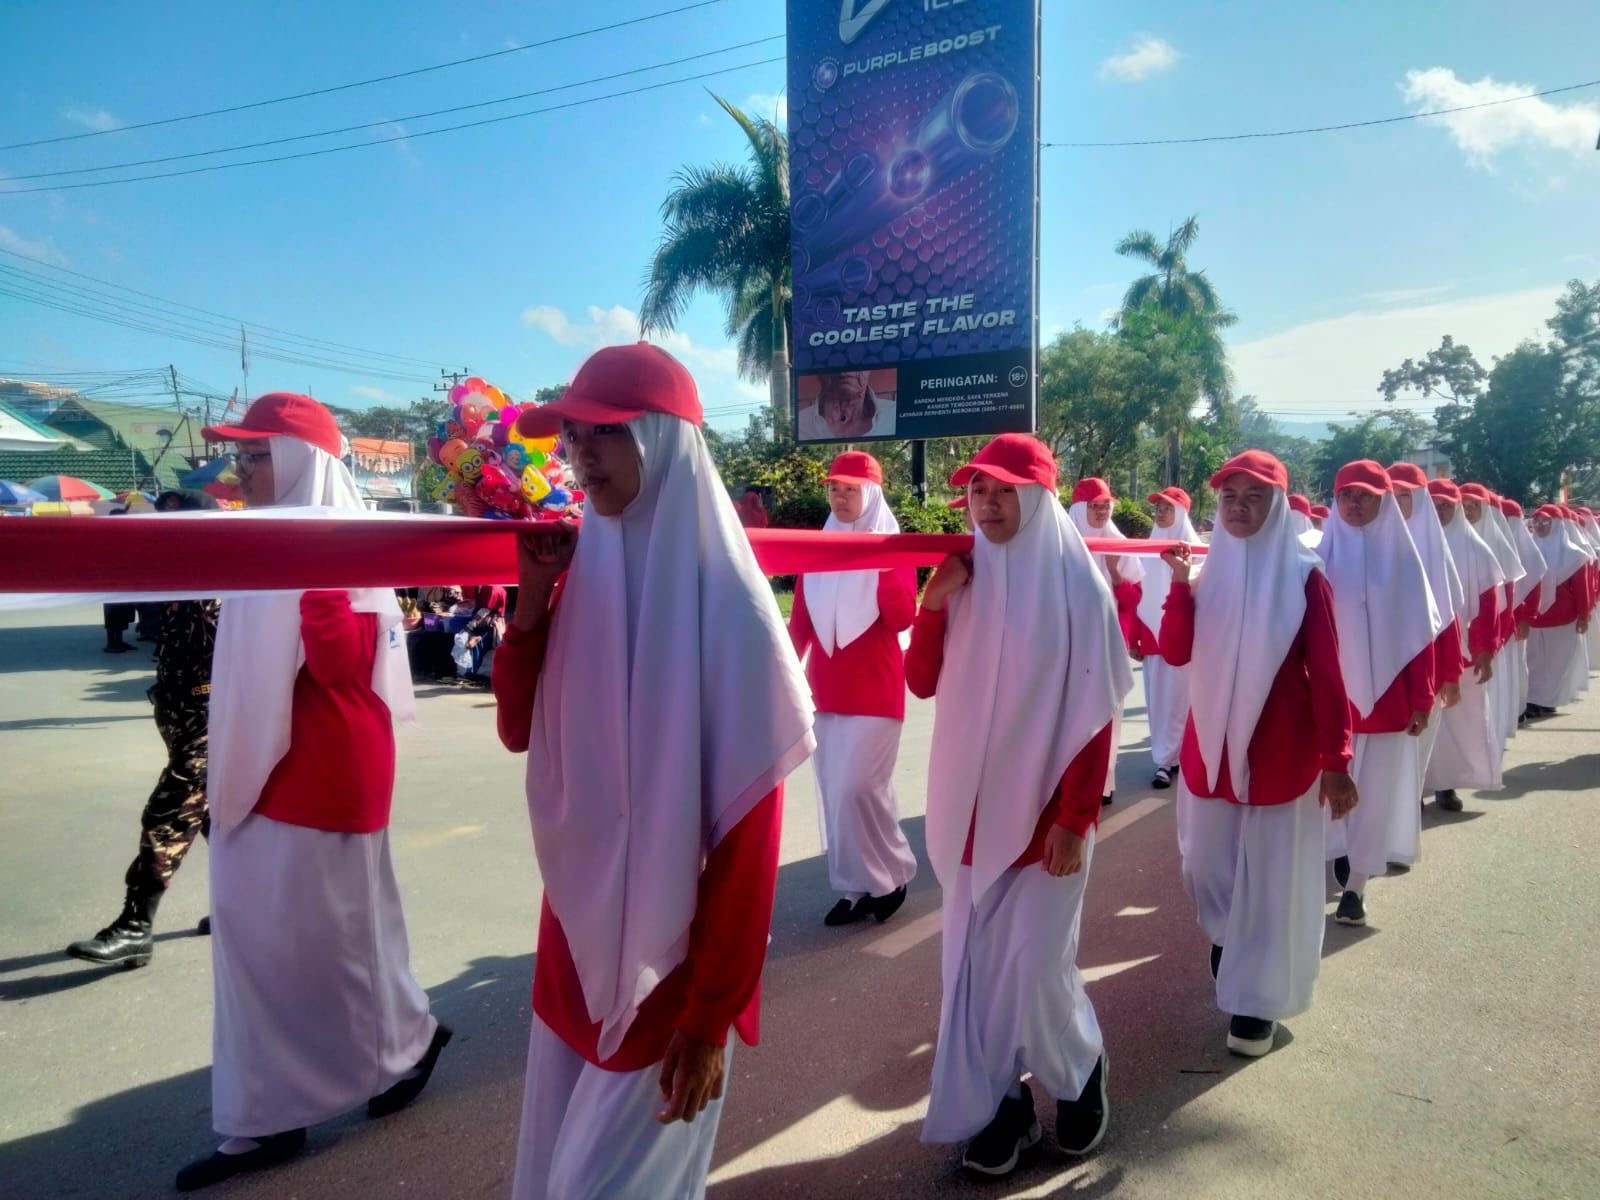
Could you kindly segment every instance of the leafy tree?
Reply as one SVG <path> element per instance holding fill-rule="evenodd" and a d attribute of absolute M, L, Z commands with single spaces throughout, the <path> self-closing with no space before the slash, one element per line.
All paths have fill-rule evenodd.
<path fill-rule="evenodd" d="M 1132 461 L 1139 444 L 1139 428 L 1151 417 L 1155 406 L 1147 355 L 1132 343 L 1115 335 L 1076 328 L 1060 335 L 1040 353 L 1039 435 L 1062 462 L 1063 478 L 1115 475 Z"/>
<path fill-rule="evenodd" d="M 742 129 L 748 143 L 748 162 L 743 166 L 686 167 L 674 177 L 674 186 L 660 208 L 665 228 L 647 276 L 641 311 L 642 331 L 673 329 L 694 294 L 702 290 L 719 295 L 725 304 L 727 333 L 738 345 L 740 371 L 747 379 L 770 381 L 771 406 L 781 422 L 789 403 L 790 246 L 787 137 L 772 121 L 751 117 L 725 99 L 712 96 Z"/>
<path fill-rule="evenodd" d="M 403 441 L 410 443 L 419 461 L 425 460 L 427 443 L 451 406 L 443 396 L 419 398 L 406 407 L 381 406 L 359 409 L 328 406 L 348 436 Z"/>
<path fill-rule="evenodd" d="M 1425 419 L 1404 411 L 1351 414 L 1360 417 L 1353 425 L 1335 426 L 1328 438 L 1315 446 L 1310 463 L 1309 491 L 1320 498 L 1331 498 L 1336 474 L 1347 463 L 1360 459 L 1372 459 L 1384 465 L 1404 459 L 1427 440 L 1429 425 Z"/>
<path fill-rule="evenodd" d="M 1413 392 L 1423 399 L 1436 398 L 1455 404 L 1469 403 L 1482 393 L 1488 374 L 1465 344 L 1456 344 L 1451 336 L 1445 335 L 1438 348 L 1429 351 L 1421 361 L 1408 358 L 1399 367 L 1384 371 L 1378 389 L 1387 401 L 1393 402 L 1404 394 Z"/>

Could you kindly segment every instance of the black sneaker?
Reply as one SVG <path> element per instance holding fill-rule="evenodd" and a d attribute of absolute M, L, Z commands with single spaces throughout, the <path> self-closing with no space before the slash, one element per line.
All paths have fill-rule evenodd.
<path fill-rule="evenodd" d="M 888 894 L 883 896 L 870 898 L 873 915 L 879 923 L 886 921 L 898 911 L 905 901 L 907 894 L 907 887 L 903 885 Z"/>
<path fill-rule="evenodd" d="M 1346 889 L 1342 894 L 1333 919 L 1340 924 L 1352 926 L 1365 925 L 1367 917 L 1363 898 L 1360 894 Z"/>
<path fill-rule="evenodd" d="M 989 1177 L 1004 1177 L 1016 1169 L 1022 1152 L 1038 1144 L 1042 1138 L 1042 1129 L 1036 1116 L 1031 1088 L 1023 1082 L 1021 1097 L 1004 1097 L 994 1118 L 968 1145 L 962 1155 L 962 1167 Z"/>
<path fill-rule="evenodd" d="M 1463 805 L 1454 789 L 1445 789 L 1435 793 L 1435 800 L 1436 806 L 1440 811 L 1451 812 L 1463 812 Z"/>
<path fill-rule="evenodd" d="M 831 927 L 838 927 L 854 923 L 872 915 L 874 906 L 871 896 L 864 896 L 854 901 L 841 898 L 824 917 L 824 925 Z"/>
<path fill-rule="evenodd" d="M 1210 956 L 1210 968 L 1211 976 L 1215 982 L 1217 978 L 1223 953 L 1223 947 L 1215 944 L 1211 947 Z"/>
<path fill-rule="evenodd" d="M 1102 803 L 1103 807 L 1112 805 L 1114 800 L 1114 791 L 1103 796 Z"/>
<path fill-rule="evenodd" d="M 1238 1015 L 1231 1017 L 1226 1046 L 1230 1052 L 1247 1057 L 1260 1057 L 1271 1051 L 1275 1033 L 1275 1022 L 1258 1018 Z"/>
<path fill-rule="evenodd" d="M 1172 786 L 1175 769 L 1168 767 L 1158 767 L 1154 773 L 1151 786 L 1158 790 L 1165 790 Z"/>
<path fill-rule="evenodd" d="M 1350 874 L 1350 863 L 1347 856 L 1338 856 L 1333 861 L 1333 874 L 1340 888 L 1345 889 L 1348 885 Z"/>
<path fill-rule="evenodd" d="M 1103 1052 L 1079 1096 L 1073 1101 L 1057 1100 L 1057 1141 L 1063 1151 L 1072 1156 L 1084 1156 L 1094 1150 L 1102 1141 L 1109 1123 L 1109 1107 L 1107 1091 L 1108 1066 L 1106 1057 Z"/>

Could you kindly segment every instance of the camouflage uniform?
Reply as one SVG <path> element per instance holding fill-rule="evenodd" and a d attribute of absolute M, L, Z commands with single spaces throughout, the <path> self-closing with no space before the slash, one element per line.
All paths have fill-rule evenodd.
<path fill-rule="evenodd" d="M 168 749 L 168 762 L 143 809 L 139 852 L 124 877 L 130 895 L 154 896 L 164 891 L 198 833 L 209 836 L 209 819 L 205 791 L 207 736 L 211 667 L 220 604 L 216 600 L 169 602 L 161 606 L 156 684 L 148 691 L 158 729 Z"/>

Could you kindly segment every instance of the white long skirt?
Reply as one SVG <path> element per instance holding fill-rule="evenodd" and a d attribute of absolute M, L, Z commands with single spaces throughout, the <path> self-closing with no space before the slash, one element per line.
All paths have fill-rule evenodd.
<path fill-rule="evenodd" d="M 1054 1099 L 1077 1099 L 1104 1049 L 1100 1027 L 1076 962 L 1082 905 L 1093 852 L 1094 831 L 1089 832 L 1082 870 L 1070 876 L 1053 877 L 1038 864 L 1009 869 L 973 907 L 970 868 L 963 865 L 943 899 L 942 1001 L 929 1109 L 921 1134 L 923 1142 L 951 1144 L 974 1136 L 992 1120 L 1004 1095 L 1027 1071 Z"/>
<path fill-rule="evenodd" d="M 890 718 L 819 713 L 815 717 L 816 749 L 813 760 L 820 802 L 819 813 L 831 888 L 853 899 L 865 895 L 884 896 L 909 883 L 916 874 L 917 862 L 900 823 L 896 795 L 892 783 L 903 723 Z"/>
<path fill-rule="evenodd" d="M 1478 684 L 1470 666 L 1460 679 L 1460 701 L 1454 706 L 1439 713 L 1440 730 L 1426 771 L 1424 784 L 1427 791 L 1462 788 L 1493 791 L 1502 788 L 1503 743 L 1494 725 L 1489 686 Z"/>
<path fill-rule="evenodd" d="M 1120 746 L 1120 738 L 1123 721 L 1123 707 L 1120 703 L 1115 710 L 1112 718 L 1111 741 L 1106 776 L 1103 787 L 1102 796 L 1110 796 L 1116 789 L 1116 770 Z"/>
<path fill-rule="evenodd" d="M 1495 730 L 1502 743 L 1508 742 L 1516 734 L 1518 713 L 1517 698 L 1519 692 L 1517 647 L 1523 645 L 1513 640 L 1494 656 L 1494 674 L 1489 686 L 1494 710 Z"/>
<path fill-rule="evenodd" d="M 1516 728 L 1516 722 L 1527 707 L 1530 682 L 1530 674 L 1526 640 L 1513 641 L 1512 647 L 1516 668 L 1516 700 L 1512 715 L 1514 735 Z"/>
<path fill-rule="evenodd" d="M 1588 662 L 1588 672 L 1600 671 L 1600 607 L 1591 611 L 1589 615 L 1589 624 L 1586 632 L 1583 636 Z"/>
<path fill-rule="evenodd" d="M 1155 767 L 1171 767 L 1179 762 L 1189 705 L 1188 682 L 1188 666 L 1174 667 L 1157 655 L 1147 655 L 1143 661 L 1147 713 L 1150 731 L 1152 760 Z"/>
<path fill-rule="evenodd" d="M 209 845 L 214 996 L 213 1128 L 224 1136 L 259 1137 L 315 1124 L 352 1109 L 398 1082 L 424 1056 L 437 1026 L 426 995 L 411 974 L 404 916 L 390 857 L 387 830 L 365 834 L 332 833 L 251 815 L 233 830 L 213 834 Z"/>
<path fill-rule="evenodd" d="M 1583 636 L 1578 634 L 1575 623 L 1547 628 L 1531 627 L 1526 644 L 1529 672 L 1528 702 L 1553 709 L 1571 703 L 1578 695 L 1586 681 L 1589 667 Z"/>
<path fill-rule="evenodd" d="M 724 1064 L 724 1094 L 688 1123 L 661 1124 L 655 1117 L 663 1104 L 659 1088 L 660 1064 L 630 1072 L 607 1071 L 584 1060 L 535 1014 L 529 1044 L 512 1200 L 691 1200 L 703 1196 L 730 1076 L 731 1036 Z"/>
<path fill-rule="evenodd" d="M 1215 988 L 1218 1008 L 1231 1015 L 1280 1020 L 1306 1011 L 1312 1003 L 1325 925 L 1325 819 L 1319 807 L 1317 784 L 1296 800 L 1281 805 L 1250 806 L 1197 797 L 1180 781 L 1177 811 L 1184 887 L 1196 905 L 1198 922 L 1213 944 L 1224 947 Z"/>
<path fill-rule="evenodd" d="M 1409 864 L 1416 860 L 1420 838 L 1420 777 L 1421 739 L 1403 732 L 1380 734 L 1356 734 L 1354 741 L 1354 758 L 1351 769 L 1360 797 L 1357 807 L 1337 822 L 1328 817 L 1326 859 L 1347 856 L 1353 872 L 1370 877 L 1384 875 L 1389 862 Z"/>

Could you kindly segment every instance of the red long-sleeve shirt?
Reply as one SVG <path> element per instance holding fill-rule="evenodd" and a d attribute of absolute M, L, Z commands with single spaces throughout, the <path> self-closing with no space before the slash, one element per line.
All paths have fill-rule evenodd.
<path fill-rule="evenodd" d="M 1060 826 L 1083 838 L 1097 823 L 1103 799 L 1102 791 L 1110 759 L 1112 724 L 1106 724 L 1071 761 L 1041 813 L 1032 840 L 1012 866 L 1020 867 L 1042 862 L 1045 840 L 1051 826 Z M 912 627 L 911 643 L 906 658 L 906 679 L 911 692 L 924 700 L 935 695 L 942 669 L 946 624 L 946 611 L 922 608 Z M 974 827 L 979 813 L 975 808 L 962 862 L 970 866 Z"/>
<path fill-rule="evenodd" d="M 873 716 L 904 720 L 905 711 L 905 665 L 898 634 L 911 626 L 916 610 L 916 575 L 913 569 L 880 571 L 877 587 L 879 617 L 870 628 L 847 646 L 836 646 L 832 655 L 824 654 L 818 645 L 804 592 L 804 576 L 797 580 L 788 630 L 798 656 L 806 658 L 806 672 L 818 713 Z"/>
<path fill-rule="evenodd" d="M 1574 623 L 1585 614 L 1582 577 L 1581 569 L 1556 587 L 1554 600 L 1550 608 L 1541 615 L 1538 610 L 1542 588 L 1536 589 L 1525 600 L 1517 613 L 1516 619 L 1537 628 L 1552 628 Z"/>
<path fill-rule="evenodd" d="M 1516 626 L 1516 606 L 1514 598 L 1515 583 L 1510 582 L 1504 583 L 1504 602 L 1500 607 L 1496 629 L 1497 641 L 1497 651 L 1510 643 L 1514 638 Z"/>
<path fill-rule="evenodd" d="M 1436 692 L 1446 684 L 1458 683 L 1466 665 L 1461 649 L 1460 617 L 1455 615 L 1437 637 L 1433 644 Z"/>
<path fill-rule="evenodd" d="M 1468 629 L 1468 649 L 1470 658 L 1475 659 L 1482 654 L 1493 654 L 1498 648 L 1498 607 L 1496 589 L 1492 586 L 1481 593 L 1477 613 L 1473 618 Z"/>
<path fill-rule="evenodd" d="M 1321 771 L 1347 771 L 1352 758 L 1352 715 L 1342 676 L 1331 588 L 1321 571 L 1312 571 L 1306 580 L 1306 614 L 1277 672 L 1247 750 L 1251 784 L 1246 803 L 1261 806 L 1289 803 L 1307 792 Z M 1195 637 L 1195 602 L 1191 584 L 1174 582 L 1165 605 L 1160 640 L 1163 657 L 1176 667 L 1189 664 Z M 1207 791 L 1207 776 L 1191 712 L 1187 722 L 1179 761 L 1184 781 L 1194 795 L 1239 803 L 1230 776 L 1226 743 L 1215 788 Z"/>
<path fill-rule="evenodd" d="M 1140 647 L 1139 629 L 1143 628 L 1137 617 L 1136 609 L 1142 596 L 1142 583 L 1124 581 L 1115 585 L 1112 589 L 1118 612 L 1118 622 L 1122 632 L 1125 644 L 1131 653 Z"/>
<path fill-rule="evenodd" d="M 778 865 L 783 790 L 781 784 L 758 803 L 711 851 L 699 878 L 697 904 L 685 960 L 670 972 L 645 999 L 616 1053 L 603 1061 L 598 1054 L 600 1023 L 591 1021 L 565 932 L 546 898 L 542 904 L 532 999 L 535 1013 L 575 1052 L 594 1065 L 620 1072 L 639 1070 L 661 1060 L 675 1031 L 712 1045 L 725 1045 L 730 1026 L 751 1046 L 759 1041 L 760 983 L 770 928 Z M 530 633 L 511 627 L 496 656 L 492 671 L 500 739 L 509 750 L 521 753 L 528 748 L 535 695 L 548 641 L 548 622 Z"/>
<path fill-rule="evenodd" d="M 395 746 L 390 710 L 372 687 L 378 626 L 375 613 L 354 613 L 344 591 L 312 591 L 301 596 L 301 637 L 306 659 L 294 680 L 289 747 L 269 776 L 254 811 L 275 821 L 334 832 L 369 833 L 384 829 L 389 823 L 395 768 Z"/>
<path fill-rule="evenodd" d="M 1431 642 L 1397 675 L 1366 717 L 1359 716 L 1353 703 L 1351 709 L 1354 732 L 1360 734 L 1384 734 L 1404 731 L 1408 727 L 1413 713 L 1430 713 L 1437 691 L 1434 670 L 1435 648 Z"/>

